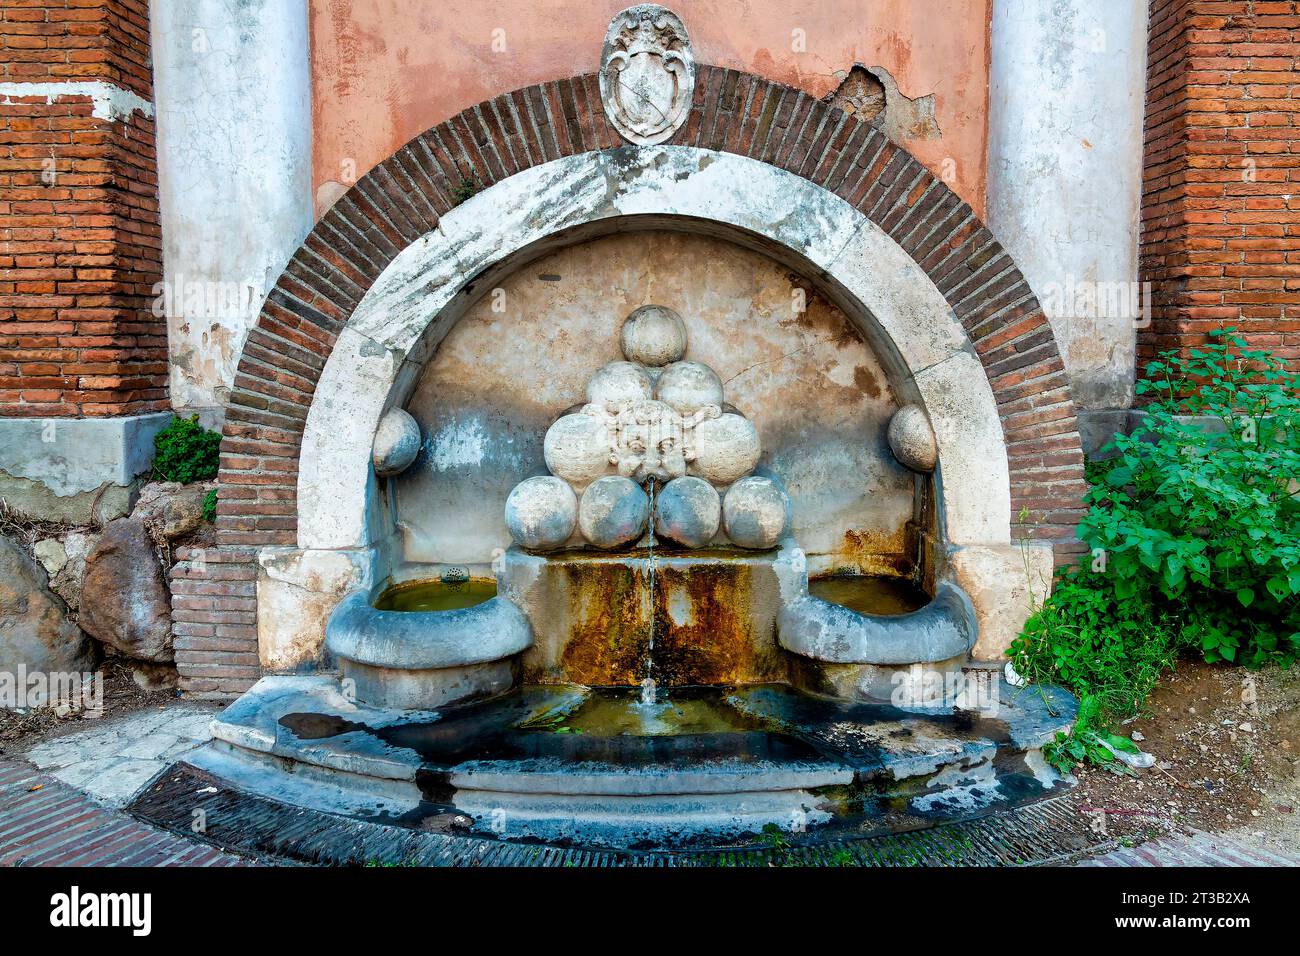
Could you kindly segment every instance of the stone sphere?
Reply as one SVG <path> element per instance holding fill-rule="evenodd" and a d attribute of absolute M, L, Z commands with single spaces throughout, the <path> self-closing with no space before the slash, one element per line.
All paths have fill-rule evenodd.
<path fill-rule="evenodd" d="M 693 440 L 696 458 L 689 464 L 689 473 L 705 479 L 716 485 L 728 485 L 750 473 L 757 464 L 761 453 L 761 446 L 757 430 L 749 420 L 734 414 L 723 414 L 719 418 L 704 421 L 695 426 Z"/>
<path fill-rule="evenodd" d="M 372 460 L 376 473 L 382 477 L 392 476 L 400 473 L 410 466 L 418 454 L 421 443 L 421 433 L 417 421 L 405 410 L 393 407 L 381 418 L 376 431 L 372 448 Z"/>
<path fill-rule="evenodd" d="M 621 345 L 624 356 L 630 361 L 656 367 L 680 360 L 684 356 L 687 346 L 687 334 L 684 322 L 676 312 L 666 307 L 657 305 L 647 305 L 632 311 L 621 327 Z"/>
<path fill-rule="evenodd" d="M 658 378 L 655 397 L 684 415 L 689 415 L 706 405 L 721 406 L 723 399 L 723 386 L 716 372 L 708 366 L 697 362 L 679 361 L 668 365 Z"/>
<path fill-rule="evenodd" d="M 611 472 L 611 437 L 608 430 L 600 420 L 590 415 L 576 413 L 562 416 L 553 423 L 546 433 L 543 450 L 546 464 L 551 473 L 569 482 L 579 490 L 594 480 Z"/>
<path fill-rule="evenodd" d="M 788 527 L 791 516 L 791 505 L 788 495 L 778 483 L 766 477 L 750 476 L 735 482 L 727 492 L 723 504 L 723 522 L 728 538 L 739 547 L 753 549 L 770 549 L 777 545 Z"/>
<path fill-rule="evenodd" d="M 614 362 L 606 365 L 596 371 L 588 382 L 587 391 L 588 401 L 601 406 L 609 402 L 643 401 L 652 398 L 653 386 L 650 376 L 644 368 L 632 362 Z"/>
<path fill-rule="evenodd" d="M 577 522 L 578 503 L 576 495 L 570 486 L 559 478 L 551 476 L 538 476 L 521 481 L 509 494 L 505 507 L 505 522 L 513 540 L 523 548 L 536 551 L 552 550 L 560 547 L 571 537 Z"/>
<path fill-rule="evenodd" d="M 888 428 L 888 441 L 895 458 L 907 468 L 919 472 L 933 472 L 937 462 L 937 446 L 934 432 L 922 407 L 916 404 L 909 404 L 898 410 L 891 419 Z"/>
<path fill-rule="evenodd" d="M 594 547 L 609 550 L 638 540 L 644 532 L 649 514 L 649 499 L 644 490 L 632 479 L 620 476 L 606 476 L 595 481 L 583 492 L 578 511 L 578 524 L 583 537 Z"/>
<path fill-rule="evenodd" d="M 708 482 L 696 477 L 679 477 L 668 482 L 656 497 L 654 519 L 656 535 L 687 548 L 699 548 L 708 544 L 718 532 L 721 516 L 721 502 L 718 492 Z"/>

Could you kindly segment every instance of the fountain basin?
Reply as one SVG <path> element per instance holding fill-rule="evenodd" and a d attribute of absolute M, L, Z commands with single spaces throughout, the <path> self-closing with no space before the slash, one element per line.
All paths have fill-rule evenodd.
<path fill-rule="evenodd" d="M 931 601 L 914 611 L 887 615 L 863 613 L 806 593 L 783 607 L 778 618 L 778 642 L 797 659 L 791 675 L 796 686 L 849 699 L 890 699 L 901 684 L 911 679 L 909 669 L 919 664 L 938 672 L 960 672 L 979 633 L 974 608 L 963 590 L 950 582 L 940 582 Z"/>
<path fill-rule="evenodd" d="M 380 593 L 373 603 L 376 609 L 407 612 L 446 611 L 472 607 L 484 603 L 497 595 L 496 582 L 489 578 L 471 578 L 446 581 L 439 579 L 405 581 L 391 586 Z"/>
<path fill-rule="evenodd" d="M 400 611 L 375 608 L 367 591 L 355 591 L 345 597 L 332 614 L 326 626 L 326 648 L 339 661 L 344 678 L 352 681 L 358 701 L 381 707 L 421 710 L 508 692 L 515 683 L 517 656 L 534 642 L 528 618 L 510 601 L 499 596 L 468 607 L 436 611 Z"/>
<path fill-rule="evenodd" d="M 1073 723 L 1075 702 L 1057 688 L 1010 689 L 993 671 L 981 673 L 990 694 L 981 710 L 919 709 L 832 700 L 779 685 L 669 689 L 647 715 L 636 688 L 591 688 L 568 685 L 524 686 L 494 699 L 418 713 L 351 702 L 328 677 L 268 677 L 213 722 L 213 742 L 188 760 L 242 788 L 360 818 L 424 830 L 461 827 L 495 839 L 617 847 L 753 844 L 767 826 L 810 840 L 932 825 L 1040 797 L 1069 784 L 1046 765 L 1037 749 Z M 267 771 L 290 765 L 293 773 Z"/>

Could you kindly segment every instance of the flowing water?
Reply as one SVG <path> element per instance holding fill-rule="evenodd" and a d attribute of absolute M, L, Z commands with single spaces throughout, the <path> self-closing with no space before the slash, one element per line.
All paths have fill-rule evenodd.
<path fill-rule="evenodd" d="M 640 682 L 641 692 L 640 701 L 645 707 L 653 707 L 656 702 L 656 685 L 653 674 L 653 662 L 655 639 L 655 591 L 656 575 L 655 552 L 654 518 L 655 480 L 653 476 L 649 481 L 648 490 L 649 502 L 648 539 L 648 563 L 649 633 L 645 665 L 646 677 Z"/>

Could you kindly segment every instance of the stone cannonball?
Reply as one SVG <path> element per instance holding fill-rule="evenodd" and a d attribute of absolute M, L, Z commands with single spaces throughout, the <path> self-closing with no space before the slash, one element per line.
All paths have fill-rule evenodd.
<path fill-rule="evenodd" d="M 611 472 L 611 436 L 602 421 L 590 415 L 576 413 L 562 416 L 551 425 L 544 438 L 544 458 L 549 471 L 580 489 L 596 479 Z"/>
<path fill-rule="evenodd" d="M 750 476 L 735 482 L 728 490 L 723 503 L 723 522 L 728 538 L 739 547 L 751 549 L 769 549 L 776 546 L 787 529 L 791 516 L 791 505 L 788 495 L 778 483 L 766 477 Z"/>
<path fill-rule="evenodd" d="M 509 494 L 505 507 L 505 522 L 513 540 L 523 548 L 536 551 L 553 550 L 562 546 L 571 536 L 577 523 L 578 504 L 576 494 L 565 481 L 553 476 L 538 476 L 521 481 Z"/>
<path fill-rule="evenodd" d="M 718 532 L 721 515 L 721 503 L 718 492 L 704 479 L 689 476 L 674 479 L 668 482 L 656 497 L 654 519 L 656 535 L 687 548 L 699 548 L 708 544 Z"/>
<path fill-rule="evenodd" d="M 694 427 L 693 440 L 696 458 L 689 465 L 689 473 L 705 479 L 716 485 L 728 485 L 750 473 L 757 464 L 761 453 L 761 446 L 756 427 L 748 420 L 736 414 L 723 414 L 718 418 L 701 422 Z"/>
<path fill-rule="evenodd" d="M 890 420 L 887 434 L 890 447 L 897 460 L 906 467 L 914 471 L 926 473 L 934 471 L 937 461 L 937 446 L 933 429 L 922 407 L 916 404 L 909 404 L 899 409 Z"/>
<path fill-rule="evenodd" d="M 698 362 L 680 361 L 671 364 L 664 368 L 657 381 L 655 397 L 670 406 L 683 415 L 691 415 L 705 405 L 721 405 L 723 401 L 723 386 L 716 372 L 708 366 Z"/>
<path fill-rule="evenodd" d="M 644 368 L 632 362 L 613 362 L 602 367 L 596 371 L 588 382 L 587 389 L 588 402 L 601 405 L 611 402 L 643 401 L 652 398 L 653 386 L 650 376 Z"/>
<path fill-rule="evenodd" d="M 583 537 L 594 547 L 610 550 L 637 540 L 644 532 L 649 514 L 649 499 L 644 490 L 632 479 L 620 476 L 606 476 L 595 481 L 583 492 L 578 511 L 578 524 Z"/>
<path fill-rule="evenodd" d="M 687 346 L 687 334 L 684 322 L 676 312 L 666 307 L 657 305 L 647 305 L 634 310 L 623 323 L 620 337 L 623 354 L 630 361 L 653 367 L 659 367 L 679 360 L 684 356 Z"/>
<path fill-rule="evenodd" d="M 372 448 L 372 460 L 376 473 L 382 477 L 392 476 L 400 473 L 410 466 L 418 454 L 421 443 L 421 433 L 417 421 L 405 410 L 393 407 L 381 418 L 376 431 Z"/>

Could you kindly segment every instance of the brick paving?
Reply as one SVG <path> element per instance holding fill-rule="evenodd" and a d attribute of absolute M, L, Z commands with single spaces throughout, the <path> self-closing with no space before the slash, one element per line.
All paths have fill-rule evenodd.
<path fill-rule="evenodd" d="M 1149 841 L 1134 847 L 1122 847 L 1081 861 L 1076 865 L 1086 867 L 1300 867 L 1300 853 L 1276 845 L 1266 846 L 1265 839 L 1256 834 L 1226 833 L 1213 834 L 1197 831 L 1189 834 L 1176 834 Z"/>
<path fill-rule="evenodd" d="M 250 864 L 244 858 L 142 823 L 122 812 L 99 804 L 81 791 L 59 781 L 24 762 L 0 758 L 0 866 L 237 866 Z"/>

